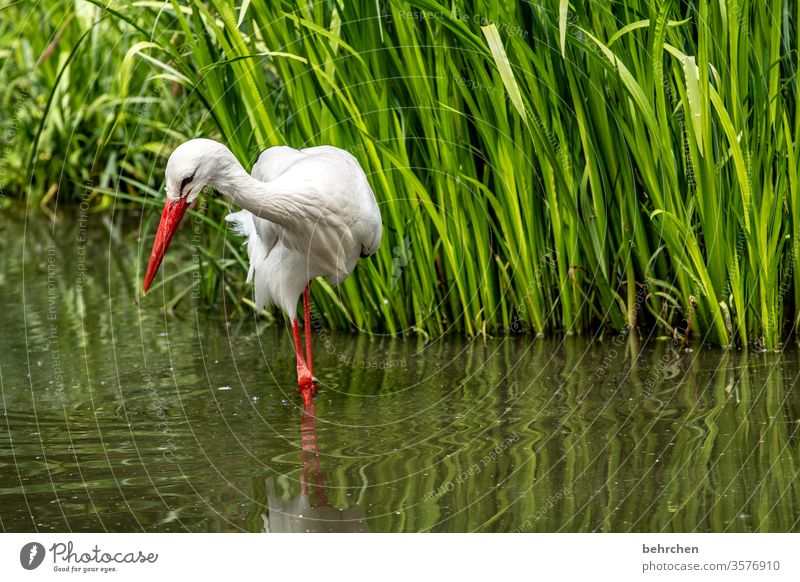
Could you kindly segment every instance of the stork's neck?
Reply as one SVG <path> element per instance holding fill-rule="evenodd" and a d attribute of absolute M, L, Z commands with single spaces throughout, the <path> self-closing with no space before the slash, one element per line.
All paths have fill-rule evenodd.
<path fill-rule="evenodd" d="M 287 217 L 287 213 L 281 203 L 281 197 L 270 184 L 255 179 L 249 174 L 230 151 L 226 147 L 225 150 L 219 153 L 215 161 L 216 171 L 209 182 L 211 186 L 227 197 L 238 206 L 260 217 L 283 225 Z"/>

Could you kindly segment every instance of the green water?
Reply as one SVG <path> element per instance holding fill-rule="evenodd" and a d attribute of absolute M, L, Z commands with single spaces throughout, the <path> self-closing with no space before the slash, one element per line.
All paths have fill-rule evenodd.
<path fill-rule="evenodd" d="M 7 531 L 222 531 L 346 530 L 351 531 L 798 531 L 800 518 L 800 400 L 796 386 L 800 367 L 800 353 L 793 344 L 781 355 L 704 349 L 686 353 L 666 341 L 639 342 L 613 333 L 595 341 L 519 338 L 422 340 L 341 334 L 315 337 L 315 370 L 321 382 L 316 404 L 305 411 L 295 389 L 294 356 L 286 324 L 231 313 L 196 310 L 190 296 L 168 315 L 158 291 L 140 301 L 133 283 L 140 252 L 136 220 L 118 221 L 103 215 L 74 216 L 57 223 L 13 213 L 0 218 L 0 388 L 0 529 Z"/>

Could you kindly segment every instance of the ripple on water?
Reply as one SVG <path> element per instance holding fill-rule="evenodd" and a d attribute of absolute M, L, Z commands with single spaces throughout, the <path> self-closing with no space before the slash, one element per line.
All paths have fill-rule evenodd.
<path fill-rule="evenodd" d="M 281 319 L 271 328 L 258 318 L 205 313 L 187 297 L 167 316 L 156 292 L 142 301 L 131 284 L 130 268 L 138 261 L 134 227 L 108 235 L 108 228 L 88 228 L 93 238 L 81 259 L 92 267 L 79 294 L 74 291 L 78 257 L 75 232 L 68 220 L 53 226 L 29 221 L 27 235 L 19 223 L 0 216 L 4 329 L 22 331 L 0 334 L 0 528 L 11 531 L 258 531 L 270 524 L 269 512 L 307 506 L 321 515 L 353 515 L 358 527 L 378 531 L 797 531 L 800 512 L 800 437 L 799 358 L 794 346 L 779 355 L 697 349 L 692 353 L 677 352 L 665 341 L 642 346 L 572 338 L 534 341 L 531 337 L 430 341 L 347 334 L 317 334 L 314 365 L 321 387 L 311 423 L 296 393 L 293 345 Z M 48 290 L 46 243 L 53 239 L 59 255 L 54 319 L 49 319 L 54 296 Z M 167 283 L 167 294 L 179 290 L 180 279 Z M 19 242 L 25 238 L 27 262 L 23 265 Z"/>

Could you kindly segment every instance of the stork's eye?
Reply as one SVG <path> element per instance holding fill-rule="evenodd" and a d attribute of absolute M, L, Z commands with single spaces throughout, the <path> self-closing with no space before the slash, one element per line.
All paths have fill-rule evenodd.
<path fill-rule="evenodd" d="M 186 186 L 192 182 L 194 175 L 187 177 L 182 180 L 180 188 L 180 190 L 182 193 Z"/>

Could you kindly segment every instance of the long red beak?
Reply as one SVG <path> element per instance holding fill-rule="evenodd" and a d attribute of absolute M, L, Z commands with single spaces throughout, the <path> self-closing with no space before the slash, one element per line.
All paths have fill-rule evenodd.
<path fill-rule="evenodd" d="M 167 249 L 184 214 L 189 205 L 184 197 L 174 202 L 168 199 L 164 207 L 156 235 L 153 247 L 147 268 L 144 281 L 143 293 L 146 293 L 161 264 Z"/>

